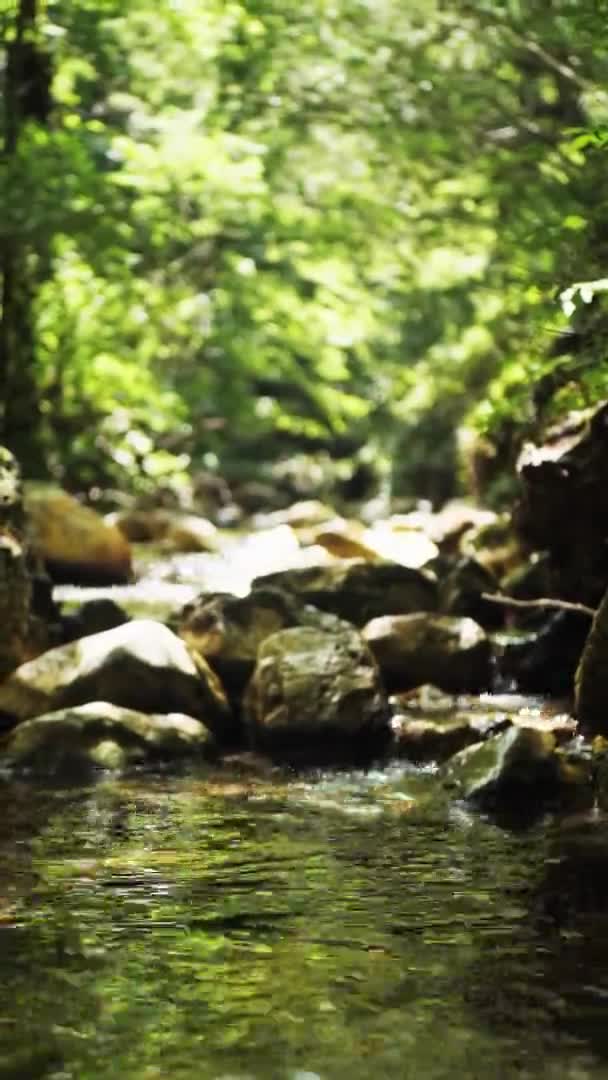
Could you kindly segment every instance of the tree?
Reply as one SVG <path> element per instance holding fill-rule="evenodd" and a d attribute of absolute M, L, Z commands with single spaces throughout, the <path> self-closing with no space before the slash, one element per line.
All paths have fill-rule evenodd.
<path fill-rule="evenodd" d="M 17 222 L 9 222 L 2 247 L 1 268 L 0 365 L 3 439 L 25 461 L 37 465 L 35 443 L 38 432 L 40 411 L 35 375 L 36 354 L 34 321 L 32 308 L 35 285 L 44 253 L 31 247 L 22 235 Z M 3 24 L 5 54 L 4 93 L 4 142 L 2 156 L 3 192 L 19 183 L 22 161 L 20 156 L 22 140 L 29 124 L 47 125 L 51 108 L 51 67 L 49 55 L 41 45 L 38 24 L 39 13 L 37 0 L 18 0 L 12 24 L 8 13 L 4 13 Z"/>

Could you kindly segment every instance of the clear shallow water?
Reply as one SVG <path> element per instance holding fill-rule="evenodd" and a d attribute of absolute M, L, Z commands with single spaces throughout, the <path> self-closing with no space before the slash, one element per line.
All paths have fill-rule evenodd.
<path fill-rule="evenodd" d="M 582 1079 L 608 1076 L 608 820 L 591 816 L 547 821 L 515 833 L 429 797 L 434 777 L 394 767 L 383 771 L 255 780 L 235 770 L 101 783 L 87 790 L 43 791 L 24 785 L 0 786 L 0 1078 L 162 1080 L 357 1080 L 367 1078 L 537 1077 Z"/>

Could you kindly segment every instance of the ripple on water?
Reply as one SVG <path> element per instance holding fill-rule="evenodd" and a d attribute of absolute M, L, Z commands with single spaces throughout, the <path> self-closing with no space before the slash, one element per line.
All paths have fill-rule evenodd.
<path fill-rule="evenodd" d="M 399 763 L 384 769 L 312 772 L 295 778 L 232 779 L 220 770 L 173 778 L 151 777 L 103 783 L 91 790 L 41 793 L 19 786 L 0 788 L 0 881 L 11 919 L 0 923 L 0 1075 L 146 1080 L 168 1076 L 182 1080 L 321 1078 L 325 1080 L 477 1077 L 601 1078 L 607 1074 L 608 1048 L 604 1018 L 608 979 L 608 889 L 603 854 L 608 848 L 608 823 L 602 818 L 542 822 L 527 832 L 509 833 L 478 817 L 465 818 L 430 797 L 433 776 Z M 415 805 L 404 814 L 393 813 L 389 804 L 411 800 Z"/>

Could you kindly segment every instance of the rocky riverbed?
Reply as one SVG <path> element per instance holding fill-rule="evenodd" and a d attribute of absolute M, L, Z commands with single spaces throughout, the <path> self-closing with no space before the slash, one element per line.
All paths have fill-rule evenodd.
<path fill-rule="evenodd" d="M 604 803 L 604 741 L 583 739 L 571 711 L 574 672 L 591 624 L 588 613 L 559 612 L 519 625 L 495 599 L 518 547 L 499 518 L 461 502 L 436 513 L 424 508 L 365 524 L 317 501 L 302 502 L 225 528 L 192 513 L 139 508 L 102 518 L 60 492 L 37 488 L 27 495 L 20 544 L 42 580 L 48 575 L 42 612 L 26 572 L 15 578 L 15 589 L 22 587 L 20 646 L 24 657 L 0 682 L 0 776 L 32 781 L 79 782 L 118 772 L 245 756 L 248 770 L 401 761 L 430 763 L 436 768 L 436 784 L 453 798 L 495 813 L 585 809 Z M 543 692 L 528 701 L 529 689 Z"/>

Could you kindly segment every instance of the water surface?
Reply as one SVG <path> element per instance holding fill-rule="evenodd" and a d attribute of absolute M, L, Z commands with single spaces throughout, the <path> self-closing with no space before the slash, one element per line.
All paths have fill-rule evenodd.
<path fill-rule="evenodd" d="M 578 1080 L 608 1076 L 608 821 L 593 815 L 541 822 L 514 832 L 429 796 L 434 777 L 395 766 L 367 773 L 325 773 L 255 779 L 235 769 L 99 782 L 94 788 L 51 791 L 14 783 L 0 786 L 0 1078 L 158 1080 L 360 1080 L 364 1078 L 542 1077 Z"/>

